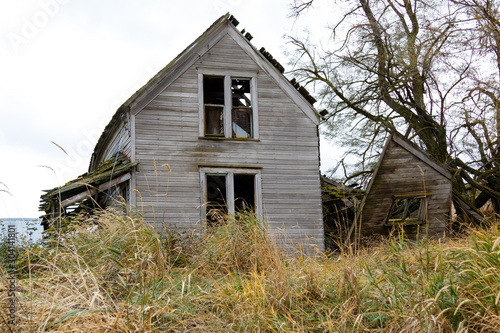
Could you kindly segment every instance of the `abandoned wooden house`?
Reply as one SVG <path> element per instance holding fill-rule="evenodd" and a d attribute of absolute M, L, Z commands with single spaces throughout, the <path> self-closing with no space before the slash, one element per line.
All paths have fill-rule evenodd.
<path fill-rule="evenodd" d="M 238 21 L 232 16 L 224 15 L 119 108 L 101 135 L 90 161 L 89 173 L 63 187 L 50 191 L 42 197 L 43 207 L 48 213 L 68 210 L 89 200 L 93 196 L 93 202 L 106 202 L 100 199 L 116 192 L 143 213 L 146 221 L 159 228 L 163 224 L 179 230 L 202 230 L 214 223 L 213 211 L 216 207 L 230 214 L 245 209 L 251 209 L 267 223 L 270 233 L 278 238 L 281 247 L 310 245 L 322 251 L 324 242 L 322 215 L 318 127 L 320 116 L 313 106 L 315 100 L 294 80 L 290 81 L 283 75 L 284 69 L 264 48 L 258 50 L 250 43 L 251 35 L 237 30 Z"/>
<path fill-rule="evenodd" d="M 451 174 L 439 163 L 433 160 L 427 153 L 399 134 L 395 133 L 390 136 L 386 143 L 378 163 L 360 206 L 357 222 L 353 226 L 354 236 L 370 236 L 376 234 L 385 235 L 402 230 L 408 238 L 415 238 L 422 236 L 443 236 L 449 220 L 452 203 L 452 191 Z"/>

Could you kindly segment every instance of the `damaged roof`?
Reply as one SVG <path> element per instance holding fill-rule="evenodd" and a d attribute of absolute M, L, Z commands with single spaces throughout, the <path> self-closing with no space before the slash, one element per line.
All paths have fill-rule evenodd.
<path fill-rule="evenodd" d="M 99 185 L 107 184 L 113 180 L 129 172 L 139 162 L 131 162 L 129 158 L 120 152 L 115 159 L 115 155 L 99 165 L 94 171 L 86 173 L 67 183 L 65 185 L 48 190 L 45 190 L 46 193 L 41 196 L 40 210 L 47 212 L 50 210 L 51 201 L 52 202 L 60 203 L 61 206 L 68 206 L 63 203 L 73 197 L 83 193 L 90 193 L 93 191 L 99 190 Z"/>
<path fill-rule="evenodd" d="M 171 75 L 178 63 L 191 51 L 213 32 L 214 32 L 221 26 L 229 21 L 235 28 L 239 23 L 234 16 L 227 13 L 214 22 L 209 28 L 177 56 L 166 66 L 161 70 L 143 86 L 121 105 L 103 131 L 94 149 L 89 166 L 89 172 L 95 167 L 98 160 L 98 153 L 99 149 L 106 141 L 120 123 L 120 119 L 123 114 L 128 113 L 135 104 L 146 95 L 156 88 L 164 80 L 165 76 Z M 309 93 L 305 87 L 301 86 L 293 77 L 290 81 L 283 75 L 284 71 L 284 67 L 268 52 L 263 47 L 259 51 L 249 42 L 253 38 L 251 34 L 242 29 L 241 35 L 245 37 L 249 45 L 254 49 L 256 54 L 258 54 L 270 64 L 285 78 L 287 83 L 305 99 L 319 120 L 319 113 L 314 109 L 313 104 L 317 101 Z"/>

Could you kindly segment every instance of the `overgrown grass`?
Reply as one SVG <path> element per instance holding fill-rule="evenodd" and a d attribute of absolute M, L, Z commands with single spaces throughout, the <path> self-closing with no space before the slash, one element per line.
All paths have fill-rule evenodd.
<path fill-rule="evenodd" d="M 500 324 L 500 234 L 496 226 L 486 230 L 471 230 L 469 235 L 461 238 L 417 244 L 401 239 L 387 240 L 355 254 L 342 253 L 334 256 L 298 258 L 280 254 L 258 220 L 248 214 L 229 219 L 202 237 L 181 238 L 173 233 L 159 234 L 152 230 L 137 216 L 107 211 L 93 219 L 97 226 L 93 228 L 87 223 L 75 227 L 68 233 L 37 247 L 23 250 L 17 262 L 17 327 L 7 327 L 7 270 L 3 268 L 0 315 L 0 330 L 30 332 L 120 332 L 187 331 L 354 332 L 497 332 Z"/>

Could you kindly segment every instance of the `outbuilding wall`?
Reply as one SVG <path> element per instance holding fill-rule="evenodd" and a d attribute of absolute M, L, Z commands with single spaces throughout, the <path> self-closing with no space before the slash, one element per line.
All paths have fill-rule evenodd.
<path fill-rule="evenodd" d="M 427 225 L 413 226 L 404 227 L 404 231 L 408 236 L 413 238 L 420 235 L 439 236 L 443 235 L 450 216 L 452 185 L 449 179 L 427 162 L 423 152 L 419 152 L 423 160 L 407 149 L 409 144 L 402 145 L 391 139 L 382 157 L 363 203 L 362 211 L 360 216 L 362 236 L 370 236 L 374 234 L 388 235 L 394 229 L 385 225 L 393 200 L 394 196 L 421 193 L 430 193 L 427 209 Z"/>

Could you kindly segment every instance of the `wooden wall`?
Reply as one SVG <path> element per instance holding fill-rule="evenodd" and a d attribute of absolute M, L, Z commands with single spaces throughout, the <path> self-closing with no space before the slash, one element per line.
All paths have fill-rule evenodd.
<path fill-rule="evenodd" d="M 451 181 L 430 165 L 393 140 L 390 140 L 372 181 L 364 202 L 361 215 L 361 236 L 369 236 L 375 234 L 385 235 L 394 230 L 390 227 L 384 226 L 391 207 L 394 195 L 402 195 L 415 193 L 432 192 L 431 196 L 428 201 L 427 214 L 428 219 L 429 235 L 434 236 L 440 236 L 444 233 L 450 212 L 451 204 Z M 403 228 L 410 238 L 425 234 L 425 224 L 419 227 L 415 226 Z"/>
<path fill-rule="evenodd" d="M 137 197 L 137 206 L 144 211 L 145 218 L 159 227 L 163 224 L 186 230 L 206 228 L 200 221 L 201 196 L 199 166 L 210 165 L 251 166 L 261 168 L 263 215 L 272 233 L 278 238 L 282 247 L 294 247 L 299 244 L 316 246 L 319 250 L 324 248 L 319 165 L 319 144 L 317 127 L 262 69 L 240 47 L 231 36 L 226 35 L 174 82 L 135 116 L 135 155 L 140 164 L 135 184 L 141 195 Z M 220 68 L 257 73 L 259 126 L 260 140 L 212 140 L 199 138 L 198 73 L 199 67 L 208 68 Z M 168 163 L 169 168 L 160 166 Z"/>
<path fill-rule="evenodd" d="M 96 165 L 97 165 L 115 156 L 117 150 L 122 152 L 130 157 L 132 152 L 131 132 L 130 127 L 129 117 L 126 115 L 124 115 L 123 120 L 118 122 L 118 126 L 113 132 L 108 140 L 108 144 L 106 145 L 104 150 L 101 154 L 99 160 Z"/>

